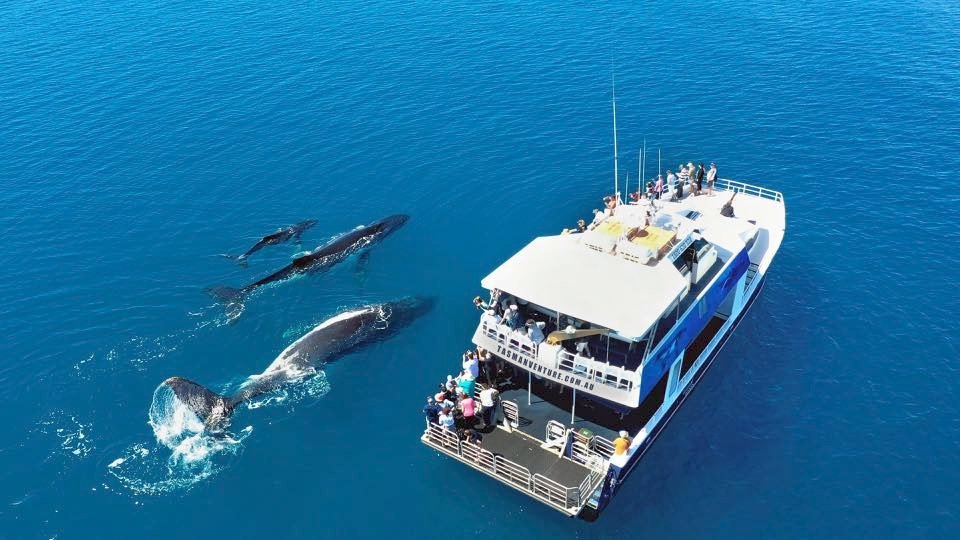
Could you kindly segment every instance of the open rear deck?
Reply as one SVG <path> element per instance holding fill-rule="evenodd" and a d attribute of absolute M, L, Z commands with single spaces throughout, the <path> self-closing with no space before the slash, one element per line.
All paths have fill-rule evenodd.
<path fill-rule="evenodd" d="M 578 515 L 601 483 L 606 473 L 606 461 L 601 454 L 591 451 L 586 444 L 572 444 L 571 458 L 563 454 L 568 441 L 566 432 L 549 444 L 512 427 L 498 426 L 485 433 L 480 444 L 474 444 L 458 438 L 456 434 L 435 424 L 429 424 L 421 437 L 422 442 L 570 516 Z"/>

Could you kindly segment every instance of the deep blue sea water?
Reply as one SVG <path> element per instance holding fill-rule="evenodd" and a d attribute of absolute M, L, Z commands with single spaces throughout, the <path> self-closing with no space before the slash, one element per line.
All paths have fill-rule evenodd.
<path fill-rule="evenodd" d="M 960 377 L 956 336 L 960 143 L 960 5 L 953 1 L 676 2 L 570 6 L 552 2 L 46 2 L 13 0 L 0 7 L 0 387 L 0 538 L 285 538 L 482 536 L 488 538 L 944 538 L 960 536 Z M 429 450 L 418 441 L 423 395 L 454 368 L 473 331 L 479 279 L 535 235 L 553 233 L 588 213 L 611 183 L 610 69 L 616 70 L 621 171 L 635 171 L 638 147 L 661 148 L 666 165 L 692 159 L 716 161 L 723 176 L 758 182 L 785 192 L 788 234 L 759 300 L 708 374 L 597 523 L 571 520 Z M 349 355 L 310 382 L 237 412 L 233 426 L 242 443 L 188 449 L 178 462 L 147 423 L 153 391 L 167 377 L 180 374 L 222 390 L 259 371 L 310 326 L 343 308 L 412 294 L 436 296 L 435 310 L 392 339 Z M 321 220 L 305 237 L 306 249 L 355 226 L 399 211 L 412 220 L 362 261 L 350 260 L 323 275 L 298 279 L 257 293 L 234 325 L 202 290 L 216 283 L 242 285 L 284 264 L 299 247 L 288 245 L 262 251 L 245 270 L 214 255 L 244 249 L 260 235 L 307 217 Z"/>

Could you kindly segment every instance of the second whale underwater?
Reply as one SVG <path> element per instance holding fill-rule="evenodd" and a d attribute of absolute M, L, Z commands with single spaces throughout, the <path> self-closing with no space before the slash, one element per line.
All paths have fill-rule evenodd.
<path fill-rule="evenodd" d="M 303 233 L 317 223 L 317 220 L 310 219 L 302 221 L 261 237 L 256 243 L 245 252 L 240 255 L 221 254 L 222 257 L 234 260 L 242 266 L 246 266 L 246 261 L 251 255 L 269 245 L 277 245 L 292 240 L 299 244 Z"/>
<path fill-rule="evenodd" d="M 329 268 L 352 254 L 381 240 L 404 225 L 409 219 L 408 215 L 396 214 L 357 228 L 338 237 L 310 252 L 296 258 L 283 268 L 269 275 L 239 289 L 227 286 L 214 286 L 205 290 L 224 304 L 229 321 L 234 321 L 243 312 L 245 296 L 260 287 L 268 284 L 285 280 L 299 274 L 318 272 Z"/>

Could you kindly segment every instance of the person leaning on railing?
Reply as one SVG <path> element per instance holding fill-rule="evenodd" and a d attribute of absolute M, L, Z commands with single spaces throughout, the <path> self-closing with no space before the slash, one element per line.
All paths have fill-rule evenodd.
<path fill-rule="evenodd" d="M 440 426 L 447 430 L 456 433 L 455 420 L 454 414 L 452 408 L 445 406 L 441 411 L 438 418 Z"/>
<path fill-rule="evenodd" d="M 481 311 L 484 312 L 490 309 L 490 305 L 483 301 L 483 300 L 480 296 L 476 296 L 473 300 L 473 303 L 476 308 Z"/>
<path fill-rule="evenodd" d="M 614 455 L 624 455 L 628 450 L 631 444 L 631 440 L 627 431 L 623 430 L 619 432 L 619 437 L 613 440 L 614 448 Z"/>
<path fill-rule="evenodd" d="M 517 304 L 511 304 L 504 317 L 504 322 L 510 329 L 515 330 L 519 329 L 523 324 L 518 308 Z"/>
<path fill-rule="evenodd" d="M 439 415 L 441 411 L 441 407 L 435 402 L 434 398 L 428 396 L 426 399 L 426 404 L 423 409 L 427 423 L 429 424 L 433 423 L 434 424 L 439 423 Z"/>

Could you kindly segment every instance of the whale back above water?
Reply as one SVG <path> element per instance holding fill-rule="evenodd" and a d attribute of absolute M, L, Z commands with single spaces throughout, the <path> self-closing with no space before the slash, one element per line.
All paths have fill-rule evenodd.
<path fill-rule="evenodd" d="M 319 367 L 360 346 L 386 339 L 418 318 L 432 307 L 433 301 L 427 298 L 408 298 L 397 301 L 370 305 L 342 312 L 320 323 L 283 350 L 262 373 L 249 377 L 233 395 L 227 396 L 218 394 L 199 384 L 181 377 L 170 377 L 161 384 L 171 389 L 176 397 L 202 419 L 209 429 L 218 429 L 227 423 L 236 406 L 254 397 L 285 385 L 300 381 L 315 374 Z"/>
<path fill-rule="evenodd" d="M 292 240 L 298 243 L 301 241 L 301 235 L 307 230 L 316 224 L 318 220 L 308 219 L 297 223 L 263 236 L 251 247 L 247 251 L 240 255 L 221 254 L 223 257 L 234 260 L 243 266 L 246 266 L 246 262 L 249 257 L 266 246 L 277 245 Z"/>
<path fill-rule="evenodd" d="M 400 213 L 382 219 L 365 226 L 360 227 L 337 237 L 326 244 L 295 258 L 286 266 L 269 275 L 239 289 L 220 285 L 207 288 L 206 292 L 222 303 L 231 322 L 241 315 L 244 308 L 244 296 L 265 285 L 285 280 L 297 275 L 310 272 L 317 272 L 330 268 L 350 255 L 384 239 L 388 235 L 405 224 L 409 217 Z"/>

